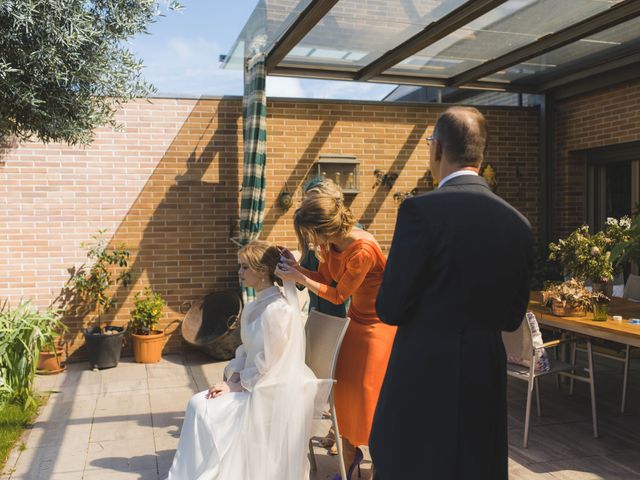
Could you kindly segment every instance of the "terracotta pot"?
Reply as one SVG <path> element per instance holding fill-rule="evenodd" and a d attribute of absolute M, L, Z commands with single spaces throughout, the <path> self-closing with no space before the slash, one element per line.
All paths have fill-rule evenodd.
<path fill-rule="evenodd" d="M 65 370 L 66 366 L 64 359 L 64 348 L 61 347 L 57 348 L 55 353 L 48 351 L 40 351 L 37 364 L 37 372 L 40 374 L 54 374 L 59 373 Z"/>
<path fill-rule="evenodd" d="M 160 361 L 164 344 L 164 332 L 160 331 L 152 331 L 150 335 L 145 335 L 131 334 L 135 361 L 139 363 L 156 363 Z"/>
<path fill-rule="evenodd" d="M 557 316 L 566 316 L 581 317 L 587 315 L 585 309 L 573 307 L 567 304 L 568 305 L 563 306 L 562 303 L 554 299 L 552 302 L 552 313 Z"/>

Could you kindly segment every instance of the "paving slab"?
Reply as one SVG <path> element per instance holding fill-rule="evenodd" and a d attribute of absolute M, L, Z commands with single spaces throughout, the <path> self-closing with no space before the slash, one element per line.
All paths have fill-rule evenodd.
<path fill-rule="evenodd" d="M 192 395 L 221 380 L 226 362 L 215 362 L 199 352 L 187 355 L 169 355 L 158 364 L 144 365 L 125 358 L 116 368 L 94 372 L 84 363 L 69 365 L 67 371 L 54 377 L 37 377 L 37 388 L 51 392 L 48 403 L 42 407 L 34 424 L 23 437 L 24 450 L 16 448 L 12 451 L 0 480 L 120 480 L 164 480 L 173 460 L 187 403 Z M 592 439 L 588 392 L 580 390 L 570 397 L 565 388 L 558 390 L 552 378 L 542 378 L 543 417 L 532 416 L 529 449 L 521 448 L 524 405 L 524 383 L 510 380 L 508 389 L 510 454 L 509 467 L 511 480 L 585 480 L 598 479 L 611 480 L 640 478 L 640 408 L 629 400 L 627 415 L 619 414 L 620 376 L 617 367 L 598 363 L 598 408 L 601 438 Z M 310 480 L 328 480 L 338 471 L 337 457 L 327 455 L 327 450 L 316 445 L 315 449 L 319 470 L 311 473 Z M 639 362 L 635 362 L 630 376 L 629 399 L 640 398 Z M 320 437 L 328 431 L 329 422 L 314 422 L 314 433 Z M 363 479 L 367 479 L 372 469 L 367 449 L 362 467 Z"/>

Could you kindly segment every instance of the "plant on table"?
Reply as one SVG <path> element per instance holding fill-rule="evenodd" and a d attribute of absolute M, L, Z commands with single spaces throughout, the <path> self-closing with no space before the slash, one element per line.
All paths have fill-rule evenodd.
<path fill-rule="evenodd" d="M 631 223 L 627 216 L 620 219 L 608 218 L 604 230 L 594 234 L 590 233 L 588 226 L 584 225 L 577 229 L 565 238 L 560 240 L 556 243 L 549 243 L 549 260 L 558 262 L 561 266 L 565 275 L 582 280 L 589 280 L 593 282 L 604 283 L 613 280 L 614 266 L 611 255 L 615 246 L 628 240 Z"/>
<path fill-rule="evenodd" d="M 625 233 L 627 233 L 617 242 L 612 251 L 612 260 L 617 267 L 632 262 L 640 265 L 640 213 L 634 217 Z"/>
<path fill-rule="evenodd" d="M 564 308 L 567 307 L 580 310 L 588 310 L 591 306 L 592 294 L 585 287 L 584 282 L 574 278 L 561 283 L 551 283 L 542 291 L 543 299 L 543 303 L 548 306 L 555 302 Z"/>

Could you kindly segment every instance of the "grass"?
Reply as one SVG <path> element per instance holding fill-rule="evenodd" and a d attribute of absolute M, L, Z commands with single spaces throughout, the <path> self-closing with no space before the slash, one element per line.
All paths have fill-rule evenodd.
<path fill-rule="evenodd" d="M 14 444 L 20 437 L 23 431 L 32 421 L 35 416 L 38 407 L 25 408 L 19 405 L 7 404 L 0 404 L 0 471 L 1 471 Z M 40 405 L 44 403 L 44 398 L 37 403 Z"/>

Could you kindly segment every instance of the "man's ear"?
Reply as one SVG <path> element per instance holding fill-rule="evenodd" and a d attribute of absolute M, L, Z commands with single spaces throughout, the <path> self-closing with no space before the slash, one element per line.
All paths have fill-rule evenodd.
<path fill-rule="evenodd" d="M 435 144 L 434 145 L 434 156 L 433 161 L 434 159 L 438 163 L 442 161 L 442 145 L 440 141 L 438 140 L 434 140 Z"/>

